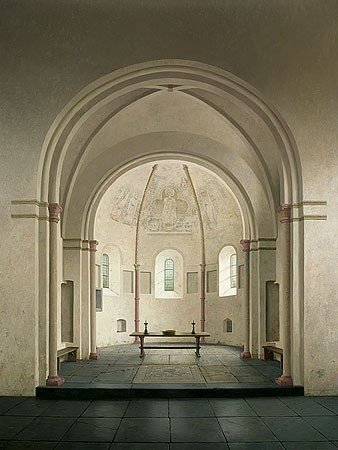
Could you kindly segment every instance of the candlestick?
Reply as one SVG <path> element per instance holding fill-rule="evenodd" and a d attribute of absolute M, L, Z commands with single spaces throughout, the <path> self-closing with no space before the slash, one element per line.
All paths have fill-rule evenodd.
<path fill-rule="evenodd" d="M 195 324 L 194 319 L 191 324 L 192 324 L 192 334 L 195 334 L 195 326 L 196 322 Z"/>
<path fill-rule="evenodd" d="M 148 334 L 148 327 L 147 329 L 148 325 L 147 319 L 144 323 L 145 329 L 144 330 L 144 334 Z"/>

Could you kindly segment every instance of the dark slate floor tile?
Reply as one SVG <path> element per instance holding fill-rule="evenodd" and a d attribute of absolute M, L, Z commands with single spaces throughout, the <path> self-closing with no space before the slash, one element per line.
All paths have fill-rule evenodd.
<path fill-rule="evenodd" d="M 338 396 L 332 397 L 334 396 L 328 396 L 326 397 L 312 397 L 312 399 L 324 407 L 327 408 L 335 414 L 337 414 L 338 416 Z"/>
<path fill-rule="evenodd" d="M 282 444 L 278 442 L 252 442 L 248 443 L 229 443 L 229 449 L 232 450 L 284 450 L 284 448 Z"/>
<path fill-rule="evenodd" d="M 181 417 L 171 419 L 171 442 L 184 442 L 191 443 L 198 442 L 196 443 L 207 442 L 225 442 L 224 436 L 216 418 L 205 417 L 201 418 Z"/>
<path fill-rule="evenodd" d="M 3 450 L 54 450 L 56 445 L 57 445 L 57 442 L 47 442 L 39 441 L 41 442 L 31 441 L 10 441 L 4 448 L 3 446 Z"/>
<path fill-rule="evenodd" d="M 82 415 L 82 417 L 123 417 L 129 403 L 129 400 L 98 400 L 94 400 L 87 408 Z"/>
<path fill-rule="evenodd" d="M 39 417 L 32 422 L 22 431 L 16 436 L 15 435 L 15 440 L 30 441 L 59 441 L 63 435 L 69 428 L 75 420 L 74 418 L 46 417 Z"/>
<path fill-rule="evenodd" d="M 308 397 L 302 397 L 280 397 L 280 400 L 299 415 L 302 416 L 330 415 L 334 415 L 332 411 L 326 408 L 312 399 Z"/>
<path fill-rule="evenodd" d="M 110 447 L 109 446 L 109 450 L 169 450 L 169 444 L 165 443 L 151 443 L 151 446 L 149 446 L 149 443 L 112 443 Z"/>
<path fill-rule="evenodd" d="M 168 399 L 134 399 L 130 401 L 130 402 L 125 413 L 125 417 L 168 417 Z"/>
<path fill-rule="evenodd" d="M 270 442 L 277 441 L 276 437 L 273 434 L 260 418 L 256 417 L 234 417 L 224 418 L 218 418 L 218 420 L 229 444 L 230 443 L 243 443 L 258 442 Z"/>
<path fill-rule="evenodd" d="M 258 416 L 296 416 L 296 413 L 291 409 L 286 406 L 283 402 L 276 398 L 270 397 L 272 398 L 250 398 L 246 399 L 251 408 L 256 412 Z"/>
<path fill-rule="evenodd" d="M 321 433 L 328 439 L 333 441 L 338 439 L 338 416 L 315 416 L 311 417 L 305 417 L 304 420 Z"/>
<path fill-rule="evenodd" d="M 170 450 L 229 450 L 229 446 L 225 443 L 214 443 L 216 442 L 208 443 L 205 442 L 201 443 L 188 443 L 184 442 L 186 443 L 171 443 L 170 446 Z"/>
<path fill-rule="evenodd" d="M 11 439 L 21 431 L 33 421 L 34 417 L 0 416 L 0 440 L 7 440 Z"/>
<path fill-rule="evenodd" d="M 65 377 L 65 381 L 68 383 L 91 383 L 95 380 L 96 376 L 84 376 L 72 375 L 74 376 Z"/>
<path fill-rule="evenodd" d="M 324 437 L 308 424 L 300 417 L 262 417 L 262 419 L 269 428 L 277 437 L 281 441 L 285 440 L 286 436 L 289 441 L 325 441 Z"/>
<path fill-rule="evenodd" d="M 217 417 L 236 416 L 256 416 L 255 412 L 248 404 L 244 399 L 236 398 L 218 398 L 214 399 L 210 399 L 210 403 Z"/>
<path fill-rule="evenodd" d="M 247 366 L 233 366 L 228 370 L 235 376 L 248 376 L 246 377 L 253 376 L 257 376 L 261 374 L 253 367 Z"/>
<path fill-rule="evenodd" d="M 5 397 L 0 397 L 0 415 L 4 413 L 10 409 L 25 401 L 28 398 L 24 397 L 14 397 L 3 396 Z"/>
<path fill-rule="evenodd" d="M 324 441 L 326 442 L 283 442 L 283 444 L 286 450 L 336 450 L 336 446 L 328 441 Z"/>
<path fill-rule="evenodd" d="M 170 441 L 169 418 L 123 418 L 115 438 L 113 442 L 132 442 L 136 443 L 147 442 L 151 443 L 160 442 L 168 443 Z"/>
<path fill-rule="evenodd" d="M 61 442 L 56 446 L 55 450 L 109 450 L 110 447 L 110 443 L 106 442 L 107 443 L 89 442 Z"/>
<path fill-rule="evenodd" d="M 10 409 L 4 414 L 8 415 L 29 416 L 39 416 L 56 401 L 54 400 L 39 399 L 34 397 L 35 398 L 29 398 Z"/>
<path fill-rule="evenodd" d="M 81 415 L 91 403 L 90 401 L 80 400 L 58 400 L 52 405 L 44 411 L 43 416 L 48 417 L 48 416 L 61 417 L 77 417 Z"/>
<path fill-rule="evenodd" d="M 70 428 L 65 434 L 62 438 L 62 441 L 89 442 L 112 442 L 116 433 L 116 431 L 120 424 L 120 418 L 83 418 L 81 417 L 76 420 Z"/>
<path fill-rule="evenodd" d="M 208 399 L 202 399 L 193 398 L 189 399 L 169 399 L 169 416 L 172 417 L 214 417 L 215 414 Z"/>

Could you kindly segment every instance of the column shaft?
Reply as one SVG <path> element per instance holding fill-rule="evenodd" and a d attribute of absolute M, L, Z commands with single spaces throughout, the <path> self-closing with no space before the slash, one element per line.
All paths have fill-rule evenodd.
<path fill-rule="evenodd" d="M 205 269 L 206 265 L 204 264 L 200 264 L 200 294 L 201 314 L 201 320 L 200 318 L 201 326 L 201 332 L 205 332 L 205 319 L 206 315 L 205 308 Z M 200 341 L 200 343 L 205 343 L 205 339 L 202 337 Z"/>
<path fill-rule="evenodd" d="M 57 369 L 57 327 L 58 319 L 57 314 L 58 292 L 58 223 L 60 219 L 59 215 L 62 209 L 57 203 L 50 203 L 48 207 L 49 211 L 50 231 L 49 265 L 49 346 L 49 373 L 46 381 L 46 385 L 53 386 L 57 386 L 63 383 L 64 379 L 58 376 Z"/>
<path fill-rule="evenodd" d="M 138 264 L 134 264 L 135 276 L 135 299 L 134 297 L 135 302 L 134 305 L 135 309 L 134 314 L 134 318 L 135 332 L 139 332 L 139 325 L 140 321 L 139 312 L 140 291 L 140 265 Z M 134 340 L 136 344 L 137 343 L 139 342 L 139 338 L 137 337 L 136 336 Z"/>
<path fill-rule="evenodd" d="M 90 256 L 90 353 L 89 358 L 96 360 L 100 357 L 97 352 L 96 339 L 96 253 L 97 249 L 98 241 L 94 240 L 89 240 Z"/>
<path fill-rule="evenodd" d="M 244 261 L 244 281 L 243 298 L 243 330 L 244 346 L 243 351 L 240 355 L 240 358 L 244 359 L 251 358 L 250 347 L 250 289 L 249 285 L 250 281 L 250 266 L 249 268 L 250 260 L 249 256 L 250 246 L 250 240 L 242 240 L 239 242 L 243 245 Z"/>
<path fill-rule="evenodd" d="M 283 371 L 282 376 L 276 379 L 276 383 L 282 385 L 292 385 L 293 383 L 291 375 L 291 302 L 290 289 L 291 255 L 290 240 L 291 205 L 286 204 L 280 205 L 280 228 L 281 250 L 282 273 L 281 276 L 281 289 L 282 319 L 283 341 Z"/>

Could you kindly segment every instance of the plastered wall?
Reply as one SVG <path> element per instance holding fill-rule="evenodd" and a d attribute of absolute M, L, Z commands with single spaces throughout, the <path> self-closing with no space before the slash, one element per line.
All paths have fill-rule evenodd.
<path fill-rule="evenodd" d="M 89 83 L 121 67 L 158 59 L 180 59 L 200 62 L 226 70 L 254 86 L 282 115 L 286 127 L 290 128 L 299 152 L 302 178 L 299 182 L 305 200 L 325 202 L 318 213 L 309 213 L 304 225 L 304 244 L 296 240 L 297 252 L 304 255 L 304 279 L 294 280 L 294 285 L 304 285 L 304 292 L 294 289 L 294 328 L 299 327 L 298 335 L 304 335 L 304 349 L 299 338 L 295 349 L 304 355 L 304 380 L 307 394 L 337 393 L 337 322 L 337 246 L 336 233 L 338 222 L 337 194 L 338 140 L 337 115 L 338 108 L 337 85 L 338 80 L 337 23 L 338 3 L 334 0 L 320 2 L 315 0 L 272 2 L 268 0 L 227 1 L 219 0 L 186 2 L 165 0 L 136 2 L 114 1 L 53 2 L 21 0 L 16 2 L 2 2 L 0 9 L 1 44 L 0 52 L 1 62 L 0 167 L 1 171 L 0 220 L 2 235 L 0 258 L 0 303 L 1 309 L 0 394 L 33 394 L 35 385 L 45 377 L 46 367 L 41 357 L 46 351 L 45 309 L 46 285 L 36 267 L 39 237 L 34 219 L 25 217 L 12 218 L 12 200 L 40 200 L 40 186 L 41 152 L 49 127 L 70 99 Z M 126 265 L 133 264 L 131 252 Z M 35 331 L 40 315 L 39 334 Z M 102 342 L 108 342 L 110 338 L 102 337 Z M 317 216 L 328 216 L 321 221 Z"/>

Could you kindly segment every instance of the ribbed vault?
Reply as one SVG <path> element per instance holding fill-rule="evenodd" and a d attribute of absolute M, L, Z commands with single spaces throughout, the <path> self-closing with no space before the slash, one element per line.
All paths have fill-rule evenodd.
<path fill-rule="evenodd" d="M 64 208 L 62 237 L 88 239 L 92 233 L 96 207 L 105 190 L 123 173 L 142 163 L 168 158 L 195 162 L 213 171 L 222 178 L 237 200 L 242 216 L 245 237 L 252 239 L 276 237 L 276 211 L 280 203 L 297 203 L 301 197 L 301 172 L 297 154 L 291 134 L 279 114 L 251 87 L 227 73 L 199 63 L 180 61 L 157 61 L 129 67 L 108 75 L 82 90 L 62 111 L 51 128 L 44 145 L 40 168 L 41 184 L 41 200 L 60 203 Z"/>

